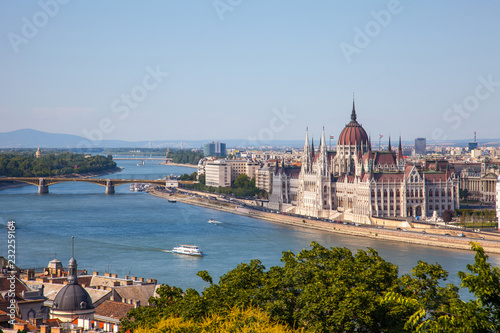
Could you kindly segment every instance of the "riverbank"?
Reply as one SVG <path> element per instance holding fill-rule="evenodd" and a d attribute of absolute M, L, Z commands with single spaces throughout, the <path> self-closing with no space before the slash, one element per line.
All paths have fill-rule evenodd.
<path fill-rule="evenodd" d="M 184 167 L 197 168 L 197 165 L 187 164 L 182 163 L 164 162 L 160 162 L 159 164 L 170 166 L 180 166 Z"/>
<path fill-rule="evenodd" d="M 414 244 L 462 250 L 470 250 L 470 241 L 478 242 L 486 252 L 500 254 L 500 235 L 493 233 L 480 233 L 464 232 L 466 237 L 455 237 L 460 231 L 445 229 L 432 228 L 424 229 L 418 229 L 418 231 L 405 231 L 394 228 L 377 228 L 372 226 L 364 225 L 357 226 L 351 224 L 345 225 L 341 223 L 334 223 L 296 217 L 261 211 L 242 207 L 237 204 L 202 198 L 180 194 L 171 195 L 167 193 L 154 189 L 147 192 L 153 195 L 161 198 L 170 199 L 174 199 L 179 202 L 222 211 L 235 214 L 247 216 L 275 223 L 285 224 L 305 228 L 320 230 L 334 233 L 388 240 Z"/>
<path fill-rule="evenodd" d="M 109 174 L 112 174 L 120 172 L 124 169 L 123 168 L 117 167 L 115 168 L 98 172 L 93 172 L 81 174 L 74 174 L 62 175 L 58 177 L 67 178 L 92 178 Z M 21 187 L 26 186 L 31 186 L 33 185 L 25 183 L 19 182 L 10 182 L 12 183 L 4 182 L 0 182 L 0 190 L 5 190 L 5 189 Z"/>

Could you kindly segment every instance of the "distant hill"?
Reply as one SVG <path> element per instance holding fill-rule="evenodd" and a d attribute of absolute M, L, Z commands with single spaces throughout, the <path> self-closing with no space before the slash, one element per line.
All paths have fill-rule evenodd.
<path fill-rule="evenodd" d="M 99 148 L 146 148 L 150 146 L 153 148 L 164 148 L 168 147 L 173 148 L 201 148 L 206 143 L 213 141 L 212 139 L 200 140 L 172 140 L 140 141 L 104 140 L 100 142 L 90 141 L 83 137 L 77 135 L 49 133 L 31 129 L 22 129 L 20 130 L 0 133 L 0 148 L 66 148 L 70 149 L 79 148 L 90 148 L 94 147 Z M 258 148 L 262 146 L 283 147 L 290 147 L 301 148 L 304 144 L 304 140 L 275 140 L 268 142 L 262 142 L 240 139 L 223 139 L 219 141 L 226 143 L 228 148 L 245 147 L 251 147 Z M 500 145 L 500 139 L 484 139 L 478 141 L 479 145 L 487 145 L 496 146 Z M 439 144 L 444 144 L 460 146 L 466 146 L 470 140 L 448 140 Z M 404 146 L 412 146 L 415 141 L 403 141 Z M 428 140 L 428 145 L 432 144 Z M 334 146 L 336 142 L 332 142 Z M 376 144 L 372 145 L 376 148 Z"/>
<path fill-rule="evenodd" d="M 91 141 L 78 135 L 49 133 L 31 129 L 22 129 L 20 130 L 0 133 L 0 148 L 66 148 L 70 149 L 79 148 L 89 148 L 94 147 L 99 148 L 103 147 L 108 148 L 123 148 L 127 147 L 146 148 L 150 146 L 154 148 L 164 148 L 168 147 L 173 148 L 201 148 L 204 144 L 215 140 L 169 140 L 145 141 L 104 140 L 100 142 Z M 251 141 L 238 139 L 220 140 L 226 143 L 228 147 L 258 147 L 263 145 L 270 146 L 282 146 L 299 147 L 303 146 L 303 140 L 284 140 L 274 141 L 267 143 L 260 143 L 256 141 Z"/>

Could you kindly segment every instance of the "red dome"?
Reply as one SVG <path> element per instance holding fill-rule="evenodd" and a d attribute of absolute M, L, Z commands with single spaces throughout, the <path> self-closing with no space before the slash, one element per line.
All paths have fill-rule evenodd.
<path fill-rule="evenodd" d="M 353 108 L 351 116 L 351 121 L 342 131 L 339 137 L 338 141 L 338 145 L 342 145 L 349 146 L 347 145 L 355 146 L 359 146 L 362 144 L 367 147 L 368 143 L 368 136 L 366 132 L 361 125 L 357 122 L 356 117 L 355 109 L 353 103 Z"/>

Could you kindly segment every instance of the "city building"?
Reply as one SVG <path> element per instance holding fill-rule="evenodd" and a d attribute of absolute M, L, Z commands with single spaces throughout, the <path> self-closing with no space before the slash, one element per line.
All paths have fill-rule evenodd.
<path fill-rule="evenodd" d="M 465 191 L 466 189 L 468 194 L 467 199 L 469 201 L 475 201 L 488 204 L 495 204 L 497 193 L 497 178 L 499 173 L 498 169 L 488 168 L 486 163 L 478 163 L 472 164 L 472 163 L 464 166 L 460 173 L 459 182 L 460 190 Z"/>
<path fill-rule="evenodd" d="M 415 141 L 415 148 L 414 146 L 415 155 L 426 155 L 426 139 L 424 138 L 416 138 Z"/>
<path fill-rule="evenodd" d="M 476 149 L 478 148 L 470 150 L 470 155 L 472 159 L 478 159 L 482 156 L 482 152 L 481 149 Z"/>
<path fill-rule="evenodd" d="M 270 195 L 268 205 L 268 209 L 286 212 L 294 211 L 298 202 L 299 184 L 299 177 L 301 168 L 297 167 L 285 167 L 283 161 L 280 167 L 277 163 L 273 174 L 271 194 Z"/>
<path fill-rule="evenodd" d="M 239 175 L 243 174 L 247 175 L 250 179 L 256 177 L 256 171 L 260 169 L 261 167 L 260 163 L 250 160 L 230 160 L 223 159 L 219 160 L 208 161 L 204 166 L 205 182 L 206 186 L 221 187 L 226 187 L 231 186 L 231 184 Z M 198 175 L 202 174 L 199 168 Z"/>
<path fill-rule="evenodd" d="M 355 106 L 353 101 L 351 120 L 339 135 L 336 151 L 327 151 L 324 128 L 318 150 L 310 143 L 307 129 L 300 170 L 298 174 L 282 167 L 277 169 L 273 176 L 273 192 L 270 197 L 269 208 L 307 216 L 332 219 L 342 218 L 348 220 L 365 223 L 371 223 L 371 217 L 384 217 L 405 219 L 409 217 L 417 219 L 431 217 L 436 213 L 440 215 L 446 210 L 458 209 L 459 200 L 458 193 L 458 180 L 452 167 L 445 161 L 434 161 L 421 164 L 405 164 L 400 137 L 398 151 L 393 151 L 390 140 L 387 151 L 372 151 L 371 141 L 363 127 L 357 121 Z"/>
<path fill-rule="evenodd" d="M 206 143 L 204 146 L 204 155 L 207 156 L 217 156 L 219 157 L 226 156 L 226 144 L 218 141 L 216 142 Z"/>
<path fill-rule="evenodd" d="M 273 173 L 272 168 L 268 166 L 265 166 L 255 171 L 256 187 L 265 191 L 270 194 L 272 187 L 272 181 Z"/>
<path fill-rule="evenodd" d="M 496 215 L 498 220 L 497 229 L 500 230 L 500 176 L 498 176 L 496 186 Z"/>
<path fill-rule="evenodd" d="M 468 143 L 468 147 L 470 153 L 471 152 L 476 149 L 477 149 L 478 145 L 476 138 L 476 132 L 474 132 L 474 141 Z"/>
<path fill-rule="evenodd" d="M 226 162 L 226 160 L 217 160 L 206 163 L 204 170 L 205 176 L 205 183 L 207 186 L 218 187 L 227 187 L 231 185 L 231 170 L 230 166 Z"/>

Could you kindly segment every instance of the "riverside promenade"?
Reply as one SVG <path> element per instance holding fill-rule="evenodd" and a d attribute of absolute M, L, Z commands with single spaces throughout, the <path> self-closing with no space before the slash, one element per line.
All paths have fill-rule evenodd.
<path fill-rule="evenodd" d="M 460 230 L 455 230 L 435 228 L 419 229 L 410 229 L 407 231 L 399 231 L 395 228 L 384 227 L 380 228 L 370 225 L 358 225 L 327 222 L 311 219 L 306 219 L 299 217 L 267 212 L 240 206 L 240 204 L 208 199 L 182 194 L 177 194 L 171 195 L 165 192 L 153 189 L 148 192 L 152 195 L 167 199 L 174 199 L 179 202 L 222 211 L 235 214 L 247 216 L 271 222 L 290 225 L 341 234 L 379 239 L 422 245 L 464 250 L 470 250 L 470 242 L 472 241 L 480 244 L 487 253 L 493 253 L 500 254 L 500 234 L 492 232 L 484 232 L 480 233 L 464 232 Z M 455 237 L 459 234 L 463 232 L 466 237 Z M 202 192 L 192 191 L 193 194 Z"/>

